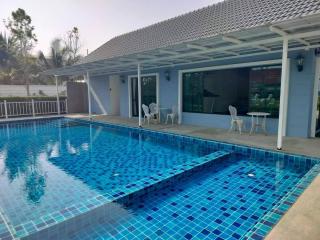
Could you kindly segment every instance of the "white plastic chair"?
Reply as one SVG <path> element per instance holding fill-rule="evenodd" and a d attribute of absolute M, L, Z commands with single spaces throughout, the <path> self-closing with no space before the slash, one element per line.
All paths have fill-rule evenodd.
<path fill-rule="evenodd" d="M 149 110 L 148 106 L 147 106 L 144 104 L 142 104 L 142 108 L 144 113 L 144 124 L 145 122 L 146 118 L 148 122 L 148 126 L 149 125 L 151 117 L 152 117 L 150 113 L 149 114 Z"/>
<path fill-rule="evenodd" d="M 242 129 L 243 127 L 244 121 L 237 116 L 237 109 L 233 106 L 230 105 L 229 107 L 229 111 L 231 116 L 231 125 L 229 131 L 229 132 L 233 130 L 235 127 L 235 131 L 238 128 L 240 134 L 242 133 Z"/>
<path fill-rule="evenodd" d="M 177 112 L 177 108 L 176 106 L 172 106 L 171 113 L 167 114 L 166 121 L 166 125 L 168 122 L 169 118 L 171 118 L 172 124 L 173 126 L 174 122 L 174 121 L 177 115 L 178 115 Z"/>
<path fill-rule="evenodd" d="M 156 116 L 157 122 L 159 119 L 159 115 L 158 117 L 159 113 L 159 108 L 157 104 L 155 103 L 151 103 L 149 106 L 150 114 L 153 120 Z"/>

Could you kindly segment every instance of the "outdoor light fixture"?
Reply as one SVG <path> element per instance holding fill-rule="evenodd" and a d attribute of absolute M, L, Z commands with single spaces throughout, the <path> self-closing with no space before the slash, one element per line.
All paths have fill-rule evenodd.
<path fill-rule="evenodd" d="M 296 59 L 297 64 L 297 68 L 298 72 L 301 72 L 303 69 L 304 61 L 304 57 L 303 56 L 299 54 Z"/>
<path fill-rule="evenodd" d="M 125 83 L 125 76 L 124 75 L 120 75 L 120 80 L 124 85 Z"/>
<path fill-rule="evenodd" d="M 168 81 L 170 81 L 170 70 L 166 70 L 165 73 L 165 79 Z"/>

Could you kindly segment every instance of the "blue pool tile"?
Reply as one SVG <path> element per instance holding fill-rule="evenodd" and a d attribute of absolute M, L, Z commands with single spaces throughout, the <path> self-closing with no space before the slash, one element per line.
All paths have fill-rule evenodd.
<path fill-rule="evenodd" d="M 206 229 L 204 229 L 200 232 L 204 235 L 209 235 L 210 233 L 211 232 Z"/>
<path fill-rule="evenodd" d="M 187 238 L 188 240 L 192 239 L 193 236 L 189 233 L 188 233 L 184 236 L 186 240 Z"/>
<path fill-rule="evenodd" d="M 262 239 L 280 218 L 291 206 L 319 172 L 319 160 L 246 147 L 171 134 L 164 134 L 152 131 L 106 124 L 90 124 L 85 121 L 77 121 L 65 119 L 13 124 L 11 129 L 24 129 L 11 134 L 17 134 L 16 139 L 23 137 L 29 139 L 27 147 L 43 149 L 40 162 L 45 172 L 35 172 L 27 181 L 26 187 L 37 183 L 37 192 L 26 192 L 6 206 L 1 206 L 15 225 L 23 224 L 22 228 L 17 228 L 17 235 L 22 236 L 50 226 L 112 202 L 120 205 L 121 212 L 132 216 L 127 218 L 123 216 L 106 223 L 101 222 L 90 229 L 79 231 L 81 238 L 75 234 L 74 239 L 110 238 L 122 238 L 153 239 L 159 237 L 165 239 L 172 236 L 181 239 L 199 239 L 199 236 L 218 239 L 238 239 L 245 236 L 254 239 Z M 15 167 L 23 157 L 21 151 L 12 151 L 9 159 Z M 48 191 L 54 196 L 59 196 L 42 205 L 43 191 Z M 51 136 L 51 141 L 40 137 L 35 145 L 34 124 L 39 136 Z M 90 144 L 90 136 L 98 135 L 96 142 Z M 17 149 L 16 142 L 9 141 L 10 148 Z M 229 153 L 229 157 L 218 158 L 224 154 L 222 150 Z M 19 208 L 21 215 L 16 206 L 25 201 L 25 206 Z M 0 136 L 0 144 L 9 140 Z M 57 186 L 52 193 L 49 186 Z M 28 209 L 33 203 L 39 207 Z M 0 124 L 0 131 L 6 131 Z M 185 224 L 176 223 L 183 220 Z M 67 177 L 61 176 L 62 171 Z M 7 175 L 16 177 L 20 175 Z"/>

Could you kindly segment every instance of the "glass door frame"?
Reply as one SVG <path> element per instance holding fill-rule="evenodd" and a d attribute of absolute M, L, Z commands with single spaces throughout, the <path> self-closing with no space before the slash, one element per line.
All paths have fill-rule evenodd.
<path fill-rule="evenodd" d="M 132 112 L 132 80 L 133 78 L 137 78 L 137 75 L 129 75 L 128 78 L 128 114 L 129 118 L 131 118 L 133 117 Z M 150 73 L 148 74 L 141 74 L 141 79 L 142 77 L 155 76 L 156 78 L 156 103 L 159 107 L 160 101 L 160 84 L 159 73 Z"/>

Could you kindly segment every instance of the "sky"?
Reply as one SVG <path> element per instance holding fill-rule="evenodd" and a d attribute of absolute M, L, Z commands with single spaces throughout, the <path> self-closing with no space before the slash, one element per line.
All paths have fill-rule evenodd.
<path fill-rule="evenodd" d="M 2 20 L 8 18 L 15 9 L 19 8 L 23 8 L 32 19 L 32 23 L 35 28 L 35 32 L 38 38 L 38 42 L 33 52 L 41 50 L 46 54 L 49 52 L 49 47 L 52 40 L 58 37 L 63 38 L 67 32 L 75 26 L 79 28 L 82 48 L 82 54 L 86 54 L 87 49 L 91 52 L 110 39 L 115 36 L 135 30 L 163 20 L 201 8 L 222 0 L 0 0 L 0 32 L 5 30 Z"/>

